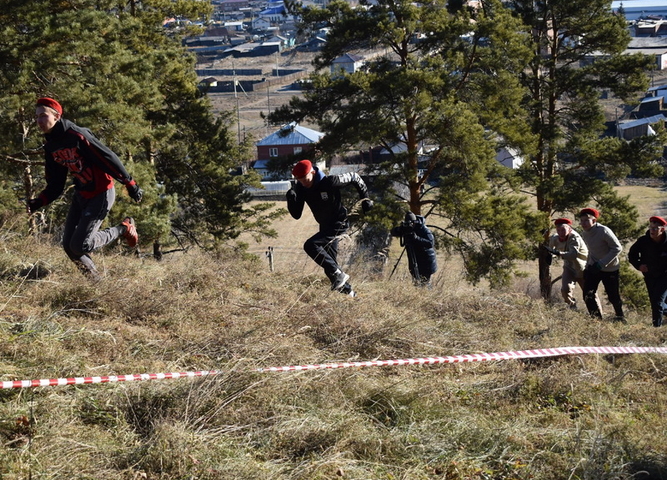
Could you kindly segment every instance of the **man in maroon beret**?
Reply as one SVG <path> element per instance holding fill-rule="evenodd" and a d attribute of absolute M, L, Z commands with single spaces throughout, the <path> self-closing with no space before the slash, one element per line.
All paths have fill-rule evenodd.
<path fill-rule="evenodd" d="M 28 200 L 28 209 L 31 214 L 51 203 L 63 193 L 69 172 L 74 180 L 74 193 L 64 228 L 63 245 L 65 252 L 83 273 L 95 279 L 100 277 L 89 254 L 122 236 L 130 247 L 136 246 L 138 239 L 133 219 L 127 216 L 121 224 L 104 230 L 99 230 L 115 201 L 114 179 L 125 185 L 130 197 L 137 202 L 141 201 L 143 192 L 129 174 L 116 155 L 96 138 L 88 129 L 81 127 L 62 117 L 63 109 L 59 102 L 49 97 L 41 97 L 36 102 L 36 122 L 45 137 L 45 173 L 47 184 L 44 190 L 36 197 Z"/>
<path fill-rule="evenodd" d="M 590 315 L 601 318 L 602 314 L 596 298 L 598 286 L 602 283 L 609 300 L 614 308 L 617 321 L 625 322 L 620 293 L 619 273 L 620 269 L 620 255 L 622 251 L 622 245 L 611 229 L 597 222 L 601 212 L 593 208 L 583 208 L 578 215 L 583 231 L 581 235 L 588 248 L 588 255 L 587 262 L 584 272 L 584 298 Z"/>
<path fill-rule="evenodd" d="M 585 268 L 588 254 L 588 250 L 585 243 L 577 231 L 572 228 L 572 221 L 567 218 L 559 218 L 554 221 L 556 228 L 556 233 L 549 238 L 549 250 L 552 255 L 563 260 L 563 268 L 561 278 L 561 293 L 564 300 L 570 308 L 577 309 L 577 303 L 574 294 L 576 283 L 580 286 L 583 292 L 584 286 L 584 277 L 583 273 Z"/>
<path fill-rule="evenodd" d="M 348 229 L 347 209 L 342 205 L 340 188 L 351 184 L 355 186 L 359 195 L 363 212 L 368 212 L 374 204 L 368 197 L 368 190 L 363 180 L 358 174 L 353 172 L 340 175 L 326 175 L 308 160 L 301 160 L 293 167 L 292 173 L 297 181 L 286 194 L 288 209 L 292 217 L 298 220 L 302 215 L 304 204 L 308 205 L 315 219 L 319 225 L 319 231 L 305 242 L 304 247 L 305 252 L 319 265 L 323 268 L 325 273 L 330 280 L 332 289 L 351 296 L 356 295 L 348 281 L 350 276 L 341 269 L 337 262 L 338 240 Z"/>
<path fill-rule="evenodd" d="M 653 326 L 660 327 L 663 323 L 664 314 L 667 309 L 665 301 L 667 297 L 667 235 L 665 231 L 667 221 L 659 216 L 652 216 L 649 220 L 649 230 L 631 246 L 628 255 L 628 260 L 636 269 L 642 273 L 647 289 L 651 307 Z"/>

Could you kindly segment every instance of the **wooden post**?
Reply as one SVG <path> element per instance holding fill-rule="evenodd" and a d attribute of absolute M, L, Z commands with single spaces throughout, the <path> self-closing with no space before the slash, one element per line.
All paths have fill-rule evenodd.
<path fill-rule="evenodd" d="M 267 253 L 265 253 L 269 260 L 270 271 L 273 272 L 274 272 L 274 262 L 273 251 L 273 247 L 269 246 L 266 252 Z"/>

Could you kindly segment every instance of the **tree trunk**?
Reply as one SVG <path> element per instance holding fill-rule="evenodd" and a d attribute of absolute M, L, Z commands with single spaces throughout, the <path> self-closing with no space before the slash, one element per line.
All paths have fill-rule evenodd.
<path fill-rule="evenodd" d="M 552 282 L 550 268 L 553 258 L 550 252 L 545 248 L 549 241 L 550 231 L 551 230 L 547 229 L 543 232 L 543 242 L 538 249 L 538 266 L 539 272 L 540 292 L 543 299 L 549 302 L 551 298 Z"/>
<path fill-rule="evenodd" d="M 551 292 L 552 286 L 550 269 L 551 261 L 551 254 L 544 248 L 539 248 L 538 261 L 539 275 L 540 289 L 540 293 L 543 299 L 549 301 L 551 298 Z"/>

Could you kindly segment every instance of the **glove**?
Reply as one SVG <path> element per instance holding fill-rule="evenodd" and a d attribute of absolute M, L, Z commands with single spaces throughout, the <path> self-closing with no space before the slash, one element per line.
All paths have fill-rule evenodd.
<path fill-rule="evenodd" d="M 555 248 L 547 248 L 548 251 L 552 254 L 556 256 L 560 256 L 561 254 L 561 252 Z"/>
<path fill-rule="evenodd" d="M 136 202 L 141 202 L 143 195 L 143 191 L 137 184 L 134 180 L 131 180 L 126 186 L 129 196 Z"/>
<path fill-rule="evenodd" d="M 598 271 L 601 271 L 603 267 L 602 266 L 600 262 L 599 261 L 593 264 L 593 268 Z"/>
<path fill-rule="evenodd" d="M 363 213 L 366 213 L 370 211 L 374 205 L 372 200 L 368 199 L 364 199 L 361 204 Z"/>
<path fill-rule="evenodd" d="M 294 202 L 297 200 L 297 196 L 296 192 L 292 189 L 290 188 L 286 193 L 286 197 L 288 201 Z"/>
<path fill-rule="evenodd" d="M 39 198 L 34 198 L 29 200 L 28 202 L 28 206 L 30 214 L 34 213 L 35 212 L 40 208 L 43 206 L 43 201 L 42 199 L 38 197 Z"/>

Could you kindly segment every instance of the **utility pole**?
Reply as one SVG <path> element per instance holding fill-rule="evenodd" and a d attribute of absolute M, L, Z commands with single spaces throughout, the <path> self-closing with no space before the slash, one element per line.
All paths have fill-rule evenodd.
<path fill-rule="evenodd" d="M 270 114 L 270 82 L 271 81 L 267 82 L 267 107 L 268 111 L 266 121 L 266 133 L 268 136 L 269 132 L 269 121 L 268 117 Z"/>
<path fill-rule="evenodd" d="M 234 63 L 232 62 L 233 77 L 234 89 L 234 94 L 236 101 L 237 125 L 237 131 L 238 143 L 241 144 L 241 133 L 240 116 L 240 112 L 239 97 L 237 93 L 237 85 L 240 87 L 246 97 L 247 97 L 247 94 L 240 83 L 238 82 L 236 74 L 235 69 Z"/>

